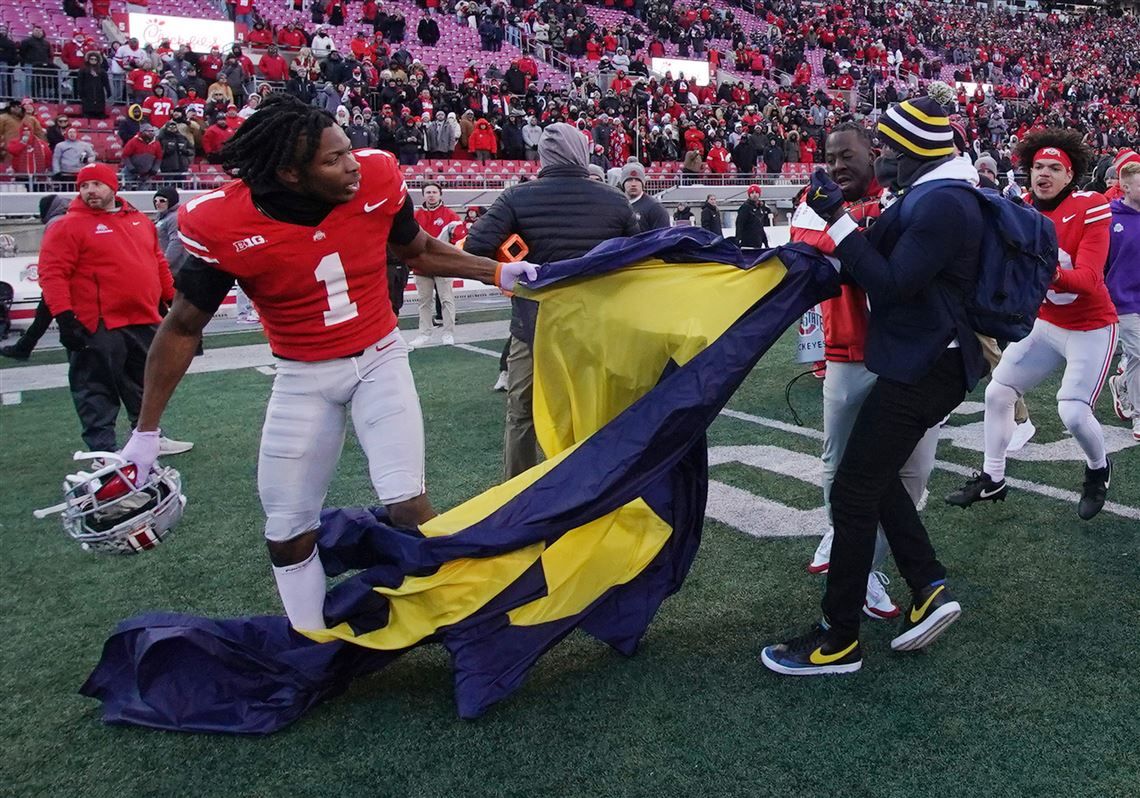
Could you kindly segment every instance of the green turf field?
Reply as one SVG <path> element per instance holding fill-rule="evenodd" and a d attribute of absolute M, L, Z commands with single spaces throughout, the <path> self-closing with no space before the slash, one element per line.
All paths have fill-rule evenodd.
<path fill-rule="evenodd" d="M 58 520 L 33 521 L 30 510 L 57 502 L 79 429 L 65 389 L 23 392 L 21 404 L 0 408 L 0 796 L 1135 796 L 1140 793 L 1140 446 L 1113 454 L 1116 466 L 1109 498 L 1132 519 L 1107 512 L 1084 524 L 1073 502 L 1019 489 L 1005 504 L 957 511 L 940 500 L 962 480 L 936 469 L 925 516 L 964 609 L 962 619 L 928 653 L 892 656 L 887 645 L 894 625 L 866 623 L 864 668 L 857 676 L 793 681 L 767 672 L 757 660 L 760 648 L 814 619 L 823 580 L 803 570 L 816 537 L 768 537 L 788 529 L 743 522 L 750 534 L 710 519 L 701 553 L 682 592 L 666 603 L 636 657 L 625 659 L 584 635 L 571 636 L 537 665 L 526 687 L 473 723 L 457 720 L 447 658 L 440 648 L 418 649 L 279 734 L 261 739 L 163 733 L 100 723 L 97 703 L 76 694 L 118 619 L 146 610 L 167 609 L 216 616 L 278 612 L 253 481 L 260 422 L 271 378 L 252 369 L 189 376 L 174 399 L 167 429 L 195 442 L 195 451 L 171 460 L 183 472 L 188 511 L 176 534 L 158 550 L 134 558 L 87 555 L 60 531 Z M 412 355 L 428 428 L 428 483 L 437 508 L 449 508 L 498 481 L 504 395 L 490 392 L 497 368 L 491 356 L 451 348 L 420 351 Z M 718 419 L 711 446 L 769 446 L 815 458 L 819 441 L 792 425 L 783 386 L 799 369 L 790 363 L 792 341 L 784 340 L 729 405 L 745 416 Z M 741 451 L 713 469 L 711 478 L 760 501 L 754 518 L 788 519 L 788 525 L 819 507 L 819 490 L 810 481 L 779 473 L 773 448 Z M 1010 475 L 1049 490 L 1079 491 L 1083 465 L 1070 459 L 1011 463 Z M 332 506 L 368 503 L 372 496 L 359 448 L 350 443 L 329 500 Z M 1070 450 L 1051 402 L 1056 382 L 1030 396 L 1037 439 L 1063 457 Z M 791 391 L 795 406 L 809 429 L 820 427 L 819 382 L 801 379 Z M 943 440 L 939 460 L 977 469 L 982 455 Z M 967 438 L 981 415 L 954 415 L 955 433 Z M 1098 416 L 1122 430 L 1103 397 Z M 741 464 L 749 451 L 765 452 L 760 465 Z M 901 578 L 890 586 L 897 601 L 906 599 Z M 730 515 L 733 508 L 710 505 L 710 514 Z"/>

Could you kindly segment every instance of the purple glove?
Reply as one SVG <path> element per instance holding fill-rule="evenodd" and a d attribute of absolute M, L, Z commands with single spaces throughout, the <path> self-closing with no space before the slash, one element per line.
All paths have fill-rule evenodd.
<path fill-rule="evenodd" d="M 136 429 L 132 433 L 131 437 L 120 453 L 123 460 L 136 466 L 135 485 L 141 485 L 147 482 L 151 471 L 159 454 L 160 430 L 146 431 L 140 431 Z"/>
<path fill-rule="evenodd" d="M 499 288 L 505 292 L 509 293 L 513 292 L 517 284 L 521 281 L 531 281 L 537 278 L 540 266 L 526 261 L 519 261 L 508 263 L 500 263 L 496 271 L 495 280 Z"/>
<path fill-rule="evenodd" d="M 813 211 L 826 221 L 832 221 L 837 211 L 843 207 L 844 201 L 842 190 L 830 177 L 822 167 L 813 172 L 808 188 L 806 203 Z"/>

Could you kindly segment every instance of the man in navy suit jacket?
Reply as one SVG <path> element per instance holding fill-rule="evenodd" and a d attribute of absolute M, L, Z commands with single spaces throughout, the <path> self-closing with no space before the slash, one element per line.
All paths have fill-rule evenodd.
<path fill-rule="evenodd" d="M 899 471 L 927 430 L 941 422 L 987 371 L 980 346 L 966 315 L 962 297 L 973 295 L 978 272 L 983 223 L 979 201 L 955 187 L 929 189 L 908 203 L 907 191 L 917 184 L 938 180 L 977 181 L 976 169 L 955 157 L 952 128 L 942 107 L 928 97 L 891 106 L 878 125 L 884 153 L 876 162 L 876 179 L 898 197 L 865 235 L 842 209 L 842 191 L 821 170 L 813 176 L 807 200 L 814 211 L 831 222 L 828 232 L 844 274 L 864 289 L 871 307 L 864 362 L 879 378 L 861 408 L 831 490 L 830 499 L 835 532 L 821 622 L 807 634 L 764 649 L 762 659 L 768 668 L 791 676 L 854 672 L 860 668 L 859 623 L 878 524 L 882 525 L 898 568 L 912 590 L 912 602 L 891 645 L 894 650 L 917 650 L 931 643 L 962 611 L 945 584 L 946 570 L 939 562 L 913 502 L 900 481 Z"/>

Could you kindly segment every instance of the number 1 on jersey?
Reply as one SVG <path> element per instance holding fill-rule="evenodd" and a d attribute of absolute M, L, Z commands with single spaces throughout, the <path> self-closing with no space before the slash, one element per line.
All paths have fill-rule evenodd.
<path fill-rule="evenodd" d="M 324 313 L 324 326 L 333 326 L 356 318 L 358 314 L 357 305 L 349 299 L 347 279 L 339 253 L 332 253 L 322 258 L 314 272 L 316 279 L 324 284 L 329 307 Z"/>

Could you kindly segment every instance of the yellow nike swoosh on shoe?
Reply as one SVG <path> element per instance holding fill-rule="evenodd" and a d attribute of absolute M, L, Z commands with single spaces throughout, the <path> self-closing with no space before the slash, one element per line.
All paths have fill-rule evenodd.
<path fill-rule="evenodd" d="M 812 664 L 819 665 L 823 665 L 830 664 L 839 660 L 851 653 L 858 646 L 858 641 L 855 641 L 841 651 L 833 654 L 824 654 L 821 647 L 814 650 L 809 656 L 809 660 Z"/>
<path fill-rule="evenodd" d="M 942 592 L 945 586 L 941 584 L 937 590 L 929 596 L 922 606 L 916 609 L 912 606 L 910 613 L 910 623 L 917 623 L 925 614 L 934 598 Z"/>

